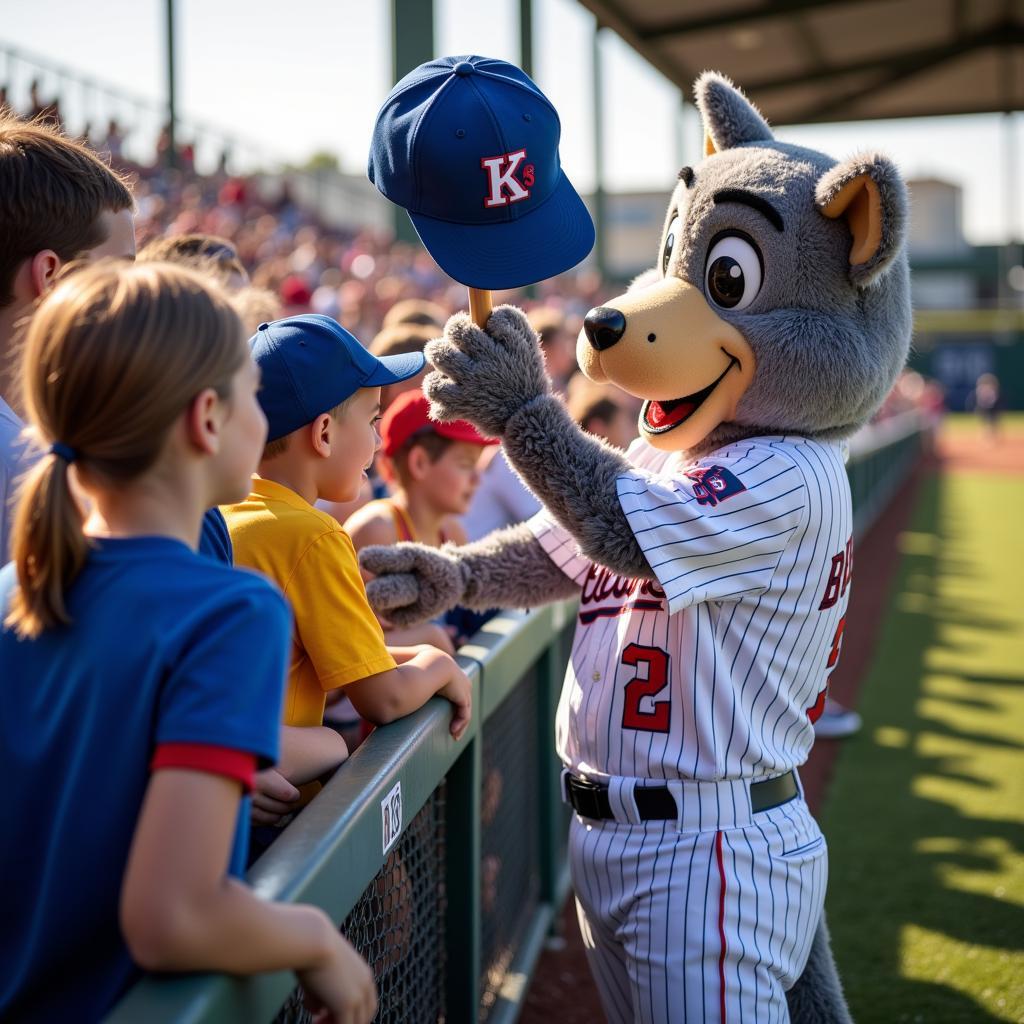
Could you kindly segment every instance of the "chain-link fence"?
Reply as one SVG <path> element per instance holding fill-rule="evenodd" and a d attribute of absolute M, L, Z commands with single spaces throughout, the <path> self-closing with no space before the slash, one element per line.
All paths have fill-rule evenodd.
<path fill-rule="evenodd" d="M 539 782 L 538 719 L 538 692 L 535 666 L 485 723 L 480 807 L 481 827 L 480 887 L 482 964 L 480 1021 L 486 1020 L 513 957 L 540 902 L 540 877 L 537 800 Z"/>
<path fill-rule="evenodd" d="M 443 782 L 407 827 L 394 850 L 342 924 L 340 929 L 372 967 L 380 994 L 376 1024 L 439 1024 L 445 1020 L 444 998 L 446 945 L 445 924 L 445 790 Z M 304 1007 L 301 988 L 294 989 L 274 1024 L 310 1024 L 312 1017 Z"/>

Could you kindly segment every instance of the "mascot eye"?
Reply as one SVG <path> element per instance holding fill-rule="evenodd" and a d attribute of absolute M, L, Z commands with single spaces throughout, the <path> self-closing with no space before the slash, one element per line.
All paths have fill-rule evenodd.
<path fill-rule="evenodd" d="M 678 216 L 675 216 L 670 223 L 664 245 L 662 256 L 661 266 L 663 277 L 666 272 L 676 244 L 680 228 L 680 220 Z"/>
<path fill-rule="evenodd" d="M 750 238 L 736 234 L 727 234 L 714 241 L 708 254 L 705 272 L 706 295 L 719 307 L 734 310 L 744 309 L 754 301 L 762 285 L 762 263 L 760 251 Z"/>

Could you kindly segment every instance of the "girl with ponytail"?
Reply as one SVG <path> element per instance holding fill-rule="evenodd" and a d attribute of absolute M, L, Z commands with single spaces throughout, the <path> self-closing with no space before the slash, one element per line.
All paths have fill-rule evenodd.
<path fill-rule="evenodd" d="M 47 453 L 23 481 L 13 529 L 13 561 L 0 572 L 0 776 L 14 782 L 0 839 L 0 876 L 6 880 L 4 927 L 0 932 L 0 1017 L 5 1021 L 100 1020 L 142 969 L 242 973 L 293 968 L 330 1020 L 370 1021 L 377 1007 L 372 973 L 319 909 L 263 902 L 242 883 L 248 832 L 248 794 L 256 770 L 277 758 L 281 699 L 290 643 L 290 617 L 283 599 L 268 581 L 196 554 L 204 510 L 243 498 L 263 449 L 267 427 L 256 398 L 258 378 L 238 319 L 226 298 L 182 266 L 99 263 L 64 279 L 41 303 L 26 333 L 20 369 L 23 395 L 34 439 Z"/>

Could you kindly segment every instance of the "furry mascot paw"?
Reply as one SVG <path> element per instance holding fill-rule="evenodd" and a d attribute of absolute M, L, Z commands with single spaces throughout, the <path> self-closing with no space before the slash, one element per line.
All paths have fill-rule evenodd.
<path fill-rule="evenodd" d="M 425 378 L 424 391 L 430 401 L 432 417 L 440 421 L 468 420 L 489 436 L 501 436 L 510 417 L 533 400 L 551 393 L 538 338 L 521 310 L 507 305 L 496 308 L 488 320 L 486 332 L 478 327 L 465 312 L 450 317 L 442 338 L 428 344 L 424 352 L 435 369 Z"/>
<path fill-rule="evenodd" d="M 360 553 L 360 566 L 376 577 L 367 583 L 366 590 L 371 607 L 397 626 L 407 626 L 433 618 L 459 603 L 465 589 L 464 573 L 458 560 L 444 550 L 413 543 L 400 543 L 393 546 L 369 546 Z"/>

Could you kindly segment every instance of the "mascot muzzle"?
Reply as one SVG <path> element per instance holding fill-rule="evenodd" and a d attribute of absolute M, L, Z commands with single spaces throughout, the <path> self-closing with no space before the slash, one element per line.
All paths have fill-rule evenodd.
<path fill-rule="evenodd" d="M 657 449 L 673 451 L 694 447 L 718 425 L 734 418 L 739 400 L 750 385 L 756 369 L 753 351 L 741 333 L 715 313 L 700 289 L 674 276 L 625 294 L 587 314 L 577 342 L 577 360 L 586 377 L 598 382 L 610 382 L 644 401 L 638 422 L 641 435 Z"/>

